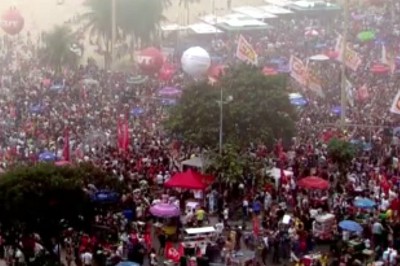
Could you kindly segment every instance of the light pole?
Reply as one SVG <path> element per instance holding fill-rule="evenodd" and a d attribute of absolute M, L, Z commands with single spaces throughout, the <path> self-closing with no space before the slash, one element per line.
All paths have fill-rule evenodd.
<path fill-rule="evenodd" d="M 346 79 L 346 73 L 345 56 L 347 48 L 348 23 L 349 10 L 348 1 L 350 0 L 344 0 L 344 29 L 343 29 L 341 58 L 342 63 L 341 68 L 341 105 L 340 122 L 340 126 L 342 130 L 344 129 L 346 122 L 346 111 L 347 101 L 346 88 L 347 84 Z"/>
<path fill-rule="evenodd" d="M 220 100 L 216 101 L 219 105 L 220 109 L 219 130 L 219 153 L 222 154 L 223 138 L 223 105 L 226 104 L 227 104 L 233 100 L 233 98 L 231 95 L 227 97 L 225 101 L 224 102 L 223 93 L 223 89 L 221 86 L 220 91 Z"/>
<path fill-rule="evenodd" d="M 112 70 L 114 65 L 115 65 L 116 53 L 116 37 L 117 33 L 116 22 L 116 0 L 111 0 L 111 6 L 112 4 L 111 11 L 111 36 L 112 40 L 111 41 L 111 64 L 110 66 Z"/>

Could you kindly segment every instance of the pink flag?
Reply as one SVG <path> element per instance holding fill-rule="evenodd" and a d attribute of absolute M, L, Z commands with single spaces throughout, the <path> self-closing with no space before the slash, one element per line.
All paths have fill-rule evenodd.
<path fill-rule="evenodd" d="M 70 146 L 69 133 L 69 129 L 67 128 L 64 133 L 64 140 L 63 153 L 63 157 L 65 161 L 70 161 Z"/>

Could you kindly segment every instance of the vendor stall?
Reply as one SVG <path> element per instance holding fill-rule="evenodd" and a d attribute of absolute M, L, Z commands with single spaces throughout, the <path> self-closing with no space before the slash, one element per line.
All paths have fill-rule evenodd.
<path fill-rule="evenodd" d="M 326 214 L 317 215 L 314 222 L 313 223 L 312 228 L 312 232 L 315 238 L 322 240 L 328 240 L 332 238 L 334 230 L 336 226 L 336 220 L 335 215 L 334 215 L 330 213 L 326 213 Z"/>

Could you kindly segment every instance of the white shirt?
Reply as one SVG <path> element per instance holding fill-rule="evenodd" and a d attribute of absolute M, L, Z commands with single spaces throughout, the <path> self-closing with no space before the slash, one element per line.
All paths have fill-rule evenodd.
<path fill-rule="evenodd" d="M 91 253 L 90 252 L 86 252 L 82 254 L 81 253 L 81 258 L 83 265 L 92 265 L 92 261 L 93 257 Z"/>
<path fill-rule="evenodd" d="M 223 215 L 225 220 L 227 220 L 229 217 L 229 211 L 226 207 L 223 211 Z"/>
<path fill-rule="evenodd" d="M 158 185 L 162 185 L 164 182 L 164 178 L 162 174 L 158 174 L 156 177 L 156 181 Z"/>
<path fill-rule="evenodd" d="M 217 232 L 217 233 L 222 234 L 222 233 L 224 229 L 224 224 L 222 223 L 217 223 L 216 225 L 215 223 L 215 228 Z"/>

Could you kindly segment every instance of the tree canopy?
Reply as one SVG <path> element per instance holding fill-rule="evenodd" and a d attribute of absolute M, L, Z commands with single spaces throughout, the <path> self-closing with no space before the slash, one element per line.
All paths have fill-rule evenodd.
<path fill-rule="evenodd" d="M 62 219 L 68 224 L 76 227 L 89 225 L 92 221 L 94 208 L 89 196 L 83 188 L 90 184 L 92 184 L 99 188 L 115 188 L 115 180 L 97 168 L 89 164 L 84 164 L 68 167 L 59 167 L 49 164 L 39 164 L 34 166 L 26 166 L 18 167 L 3 174 L 0 179 L 0 208 L 1 214 L 0 221 L 4 227 L 9 227 L 38 232 L 45 236 L 50 236 L 55 234 L 60 228 L 60 220 Z"/>
<path fill-rule="evenodd" d="M 229 69 L 216 86 L 212 86 L 206 82 L 196 82 L 185 89 L 178 105 L 171 109 L 170 115 L 165 127 L 173 134 L 192 144 L 208 148 L 214 148 L 218 146 L 220 119 L 220 106 L 218 102 L 221 97 L 221 89 L 223 97 L 223 142 L 242 147 L 249 145 L 247 144 L 260 142 L 271 146 L 277 138 L 289 139 L 295 134 L 295 112 L 290 103 L 284 87 L 285 77 L 266 77 L 255 67 L 243 64 Z M 227 96 L 233 100 L 226 102 Z"/>
<path fill-rule="evenodd" d="M 124 40 L 129 36 L 132 40 L 139 41 L 143 45 L 149 44 L 150 40 L 154 37 L 160 23 L 163 19 L 163 9 L 168 5 L 168 1 L 162 0 L 116 0 L 116 15 L 117 39 Z M 81 21 L 85 24 L 83 31 L 89 32 L 90 38 L 94 39 L 104 53 L 106 59 L 111 50 L 112 30 L 112 2 L 109 0 L 86 0 L 85 4 L 88 8 L 87 12 L 81 16 Z"/>
<path fill-rule="evenodd" d="M 53 30 L 49 32 L 44 35 L 44 42 L 45 46 L 41 53 L 41 58 L 45 65 L 49 65 L 58 71 L 61 71 L 61 67 L 64 66 L 75 67 L 78 62 L 78 57 L 71 49 L 72 45 L 74 41 L 74 37 L 72 32 L 70 28 L 65 26 L 56 26 Z"/>
<path fill-rule="evenodd" d="M 344 174 L 347 170 L 347 168 L 351 163 L 356 154 L 356 147 L 351 143 L 347 141 L 335 138 L 334 138 L 328 142 L 328 155 L 333 162 L 336 163 L 341 173 L 342 171 Z"/>

